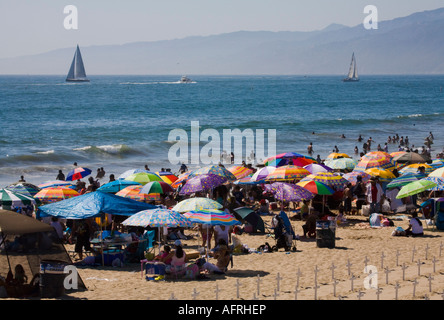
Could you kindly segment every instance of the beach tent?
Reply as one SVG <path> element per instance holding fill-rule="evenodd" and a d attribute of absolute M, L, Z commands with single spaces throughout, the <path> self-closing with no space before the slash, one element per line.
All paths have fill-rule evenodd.
<path fill-rule="evenodd" d="M 260 233 L 265 233 L 265 225 L 263 220 L 258 213 L 253 210 L 253 209 L 246 207 L 242 207 L 234 209 L 234 214 L 237 219 L 243 222 L 248 222 L 253 228 L 253 233 L 259 232 Z"/>
<path fill-rule="evenodd" d="M 130 199 L 99 191 L 97 191 L 86 194 L 39 207 L 37 211 L 37 216 L 40 217 L 55 216 L 60 218 L 73 219 L 85 219 L 95 217 L 100 217 L 102 213 L 126 216 L 130 216 L 140 211 L 144 210 L 157 208 L 157 206 Z"/>

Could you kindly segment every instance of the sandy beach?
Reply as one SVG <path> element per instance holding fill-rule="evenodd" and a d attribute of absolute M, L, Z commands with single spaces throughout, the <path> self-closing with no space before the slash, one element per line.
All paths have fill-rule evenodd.
<path fill-rule="evenodd" d="M 89 290 L 68 294 L 63 299 L 116 300 L 166 300 L 170 299 L 187 300 L 250 300 L 254 299 L 265 300 L 389 300 L 442 300 L 444 289 L 444 266 L 442 254 L 443 242 L 442 233 L 431 226 L 424 228 L 424 237 L 395 237 L 390 234 L 397 226 L 408 227 L 407 215 L 391 216 L 395 223 L 394 227 L 371 228 L 365 216 L 348 216 L 347 223 L 340 225 L 336 230 L 336 241 L 335 248 L 317 248 L 316 239 L 301 239 L 296 241 L 297 251 L 285 252 L 283 248 L 277 252 L 234 255 L 234 264 L 225 275 L 208 274 L 208 279 L 194 280 L 168 278 L 164 281 L 147 281 L 138 264 L 128 264 L 123 267 L 78 267 L 79 273 Z M 243 243 L 255 249 L 266 242 L 274 246 L 274 239 L 266 235 L 244 234 L 238 236 Z M 185 250 L 197 249 L 198 238 L 183 241 Z M 291 220 L 292 225 L 296 234 L 303 235 L 302 226 L 305 222 Z M 377 272 L 377 281 L 369 282 L 372 273 L 365 273 L 366 260 L 368 268 Z M 271 216 L 263 216 L 264 222 L 270 223 Z M 186 235 L 198 235 L 191 230 L 187 230 Z"/>

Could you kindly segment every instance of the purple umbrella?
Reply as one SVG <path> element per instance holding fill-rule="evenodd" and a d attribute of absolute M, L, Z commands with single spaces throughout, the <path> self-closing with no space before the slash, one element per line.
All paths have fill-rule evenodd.
<path fill-rule="evenodd" d="M 195 177 L 188 179 L 186 183 L 183 187 L 179 193 L 182 195 L 186 195 L 201 191 L 204 191 L 212 189 L 228 181 L 226 177 L 210 174 L 202 174 L 204 175 L 199 175 Z"/>
<path fill-rule="evenodd" d="M 321 172 L 329 172 L 334 170 L 323 164 L 310 164 L 303 167 L 311 173 L 311 174 L 315 174 Z"/>
<path fill-rule="evenodd" d="M 268 186 L 265 188 L 273 193 L 276 200 L 285 201 L 295 201 L 309 200 L 313 198 L 314 194 L 306 189 L 297 185 L 281 182 L 276 182 Z"/>

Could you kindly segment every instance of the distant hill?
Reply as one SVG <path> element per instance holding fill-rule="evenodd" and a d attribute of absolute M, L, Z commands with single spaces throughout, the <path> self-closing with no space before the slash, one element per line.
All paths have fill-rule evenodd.
<path fill-rule="evenodd" d="M 350 62 L 352 52 L 355 52 L 360 74 L 444 74 L 444 8 L 421 12 L 405 17 L 379 22 L 379 30 L 366 30 L 362 24 L 352 27 L 333 24 L 322 30 L 307 32 L 295 32 L 243 31 L 202 37 L 197 36 L 165 41 L 141 42 L 118 45 L 96 46 L 84 47 L 79 43 L 88 75 L 121 74 L 213 74 L 282 74 L 337 75 L 346 73 Z M 14 58 L 0 59 L 0 74 L 67 74 L 74 52 L 76 43 L 70 48 L 60 49 L 41 54 Z"/>

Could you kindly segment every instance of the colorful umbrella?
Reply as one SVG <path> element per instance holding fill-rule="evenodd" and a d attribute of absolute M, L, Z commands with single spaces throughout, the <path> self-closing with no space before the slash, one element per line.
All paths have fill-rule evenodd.
<path fill-rule="evenodd" d="M 379 178 L 381 182 L 387 182 L 392 180 L 396 178 L 396 177 L 391 171 L 380 168 L 373 168 L 365 170 L 365 172 L 373 177 L 377 177 Z"/>
<path fill-rule="evenodd" d="M 20 183 L 16 183 L 9 185 L 6 189 L 26 195 L 32 197 L 34 196 L 42 189 L 32 184 L 24 182 L 18 182 Z"/>
<path fill-rule="evenodd" d="M 37 200 L 33 198 L 20 193 L 17 193 L 7 189 L 0 189 L 0 205 L 2 209 L 9 210 L 15 207 L 25 207 L 29 205 L 35 205 Z"/>
<path fill-rule="evenodd" d="M 314 194 L 323 195 L 331 195 L 335 193 L 335 190 L 321 182 L 312 180 L 310 181 L 301 181 L 296 184 L 297 185 L 306 189 L 312 193 Z"/>
<path fill-rule="evenodd" d="M 139 183 L 142 185 L 144 185 L 150 182 L 155 181 L 162 181 L 162 180 L 159 176 L 152 172 L 141 172 L 137 173 L 134 173 L 126 177 L 125 180 L 138 182 Z"/>
<path fill-rule="evenodd" d="M 178 177 L 172 173 L 167 171 L 168 172 L 156 172 L 156 173 L 162 180 L 170 185 L 172 185 L 177 179 L 178 181 Z"/>
<path fill-rule="evenodd" d="M 317 181 L 322 183 L 328 186 L 334 190 L 337 191 L 343 191 L 348 183 L 348 181 L 341 176 L 335 173 L 331 172 L 320 172 L 318 173 L 309 175 L 301 180 L 302 181 Z"/>
<path fill-rule="evenodd" d="M 227 169 L 235 176 L 237 180 L 241 179 L 253 173 L 253 169 L 248 168 L 243 166 L 234 166 Z"/>
<path fill-rule="evenodd" d="M 148 227 L 168 227 L 172 228 L 177 227 L 191 227 L 192 223 L 185 217 L 178 212 L 167 209 L 158 208 L 154 209 L 150 209 L 141 211 L 133 215 L 122 222 L 123 225 L 127 226 Z"/>
<path fill-rule="evenodd" d="M 79 167 L 70 171 L 67 175 L 66 180 L 69 181 L 79 180 L 91 174 L 91 170 L 87 168 Z"/>
<path fill-rule="evenodd" d="M 50 187 L 59 187 L 57 186 L 66 187 L 75 187 L 72 182 L 68 181 L 55 180 L 53 181 L 47 181 L 43 183 L 38 185 L 38 187 L 42 189 Z"/>
<path fill-rule="evenodd" d="M 342 176 L 345 179 L 349 181 L 352 185 L 356 185 L 358 176 L 361 176 L 362 178 L 362 182 L 365 183 L 369 181 L 372 176 L 367 173 L 363 171 L 354 171 L 347 173 Z"/>
<path fill-rule="evenodd" d="M 188 171 L 178 176 L 178 179 L 174 182 L 172 183 L 172 187 L 177 188 L 182 184 L 182 182 L 186 181 L 188 178 L 188 177 L 192 172 L 193 171 Z"/>
<path fill-rule="evenodd" d="M 217 165 L 211 165 L 196 170 L 191 173 L 188 177 L 188 178 L 192 178 L 197 176 L 200 175 L 217 175 L 225 178 L 229 181 L 233 181 L 237 180 L 234 174 L 232 173 L 224 167 Z"/>
<path fill-rule="evenodd" d="M 314 158 L 297 153 L 291 152 L 287 152 L 289 153 L 285 153 L 279 154 L 275 156 L 270 157 L 264 160 L 264 165 L 267 166 L 273 166 L 277 167 L 289 165 L 299 166 L 301 167 L 305 166 L 309 164 L 316 163 L 316 161 Z"/>
<path fill-rule="evenodd" d="M 388 153 L 380 151 L 373 151 L 375 152 L 370 152 L 365 155 L 361 157 L 361 159 L 356 166 L 354 170 L 357 171 L 364 171 L 368 169 L 375 168 L 389 169 L 393 169 L 396 167 L 393 161 L 392 162 L 392 157 Z"/>
<path fill-rule="evenodd" d="M 141 190 L 143 186 L 141 185 L 132 185 L 123 189 L 116 193 L 117 196 L 119 196 L 135 200 L 144 202 L 148 202 L 160 200 L 160 194 L 144 194 L 140 193 Z"/>
<path fill-rule="evenodd" d="M 148 183 L 141 188 L 140 193 L 151 194 L 164 194 L 174 192 L 174 188 L 170 185 L 167 183 L 163 181 L 154 181 Z"/>
<path fill-rule="evenodd" d="M 129 176 L 133 174 L 139 173 L 143 173 L 143 172 L 147 173 L 151 173 L 152 172 L 142 169 L 130 169 L 124 172 L 120 175 L 119 175 L 118 179 L 125 179 Z"/>
<path fill-rule="evenodd" d="M 275 182 L 267 186 L 267 189 L 273 193 L 275 199 L 281 201 L 292 201 L 296 202 L 305 200 L 309 200 L 313 198 L 314 194 L 307 189 L 298 185 L 281 182 Z"/>
<path fill-rule="evenodd" d="M 398 177 L 393 180 L 389 183 L 387 184 L 387 188 L 390 188 L 401 187 L 411 182 L 413 182 L 419 180 L 415 175 L 411 174 L 406 174 L 406 175 Z"/>
<path fill-rule="evenodd" d="M 46 203 L 56 202 L 59 201 L 80 195 L 77 191 L 70 188 L 62 187 L 48 187 L 50 188 L 45 188 L 40 191 L 35 195 L 35 199 L 39 199 L 41 202 Z"/>
<path fill-rule="evenodd" d="M 198 192 L 210 190 L 228 181 L 226 177 L 212 174 L 204 174 L 202 175 L 196 176 L 188 179 L 185 184 L 182 188 L 179 193 L 182 195 L 187 195 Z"/>
<path fill-rule="evenodd" d="M 444 191 L 444 178 L 442 177 L 427 177 L 422 179 L 422 180 L 426 180 L 431 181 L 437 184 L 438 185 L 428 190 L 433 191 Z"/>
<path fill-rule="evenodd" d="M 351 158 L 348 154 L 342 153 L 338 153 L 332 152 L 334 153 L 330 153 L 327 157 L 327 159 L 334 159 L 347 158 Z"/>
<path fill-rule="evenodd" d="M 279 167 L 277 168 L 265 178 L 265 180 L 270 181 L 284 181 L 299 180 L 309 175 L 310 173 L 308 170 L 301 167 L 290 165 Z"/>
<path fill-rule="evenodd" d="M 432 163 L 428 164 L 434 168 L 434 170 L 435 170 L 439 168 L 444 167 L 444 160 L 440 159 L 433 159 Z"/>
<path fill-rule="evenodd" d="M 99 188 L 97 190 L 104 192 L 111 193 L 116 193 L 129 186 L 133 185 L 137 185 L 141 186 L 141 184 L 139 183 L 134 181 L 122 180 L 117 180 L 106 183 Z"/>
<path fill-rule="evenodd" d="M 276 170 L 276 167 L 270 166 L 266 166 L 266 167 L 258 169 L 253 175 L 251 179 L 251 181 L 258 182 L 265 182 L 265 178 L 270 174 Z"/>
<path fill-rule="evenodd" d="M 429 174 L 429 177 L 444 177 L 444 167 L 440 167 L 442 168 L 439 168 L 435 170 Z"/>
<path fill-rule="evenodd" d="M 434 168 L 431 166 L 425 163 L 415 163 L 406 166 L 399 170 L 400 174 L 405 175 L 403 174 L 410 173 L 416 173 L 420 167 L 423 167 L 425 170 L 425 174 L 427 175 L 434 171 Z"/>
<path fill-rule="evenodd" d="M 190 198 L 182 201 L 175 205 L 172 209 L 179 212 L 197 211 L 206 210 L 219 209 L 223 207 L 220 203 L 214 200 L 208 198 L 198 197 L 193 197 L 195 198 Z"/>
<path fill-rule="evenodd" d="M 332 169 L 337 170 L 348 170 L 352 171 L 356 166 L 358 162 L 357 160 L 349 158 L 339 158 L 335 159 L 331 159 L 326 161 L 325 164 Z"/>
<path fill-rule="evenodd" d="M 396 197 L 398 199 L 399 199 L 414 195 L 433 188 L 437 186 L 437 183 L 431 181 L 420 179 L 422 180 L 415 181 L 403 186 Z"/>
<path fill-rule="evenodd" d="M 333 169 L 324 164 L 317 164 L 313 163 L 315 164 L 311 164 L 304 166 L 304 169 L 308 170 L 311 174 L 315 174 L 319 172 L 329 172 Z"/>
<path fill-rule="evenodd" d="M 250 175 L 241 179 L 239 179 L 234 182 L 234 184 L 247 185 L 253 185 L 263 183 L 265 183 L 265 181 L 253 181 L 252 179 L 252 175 Z"/>
<path fill-rule="evenodd" d="M 234 216 L 223 211 L 214 209 L 210 210 L 206 210 L 190 211 L 183 214 L 190 222 L 195 223 L 206 225 L 221 225 L 228 226 L 239 225 L 242 223 L 237 220 Z"/>

